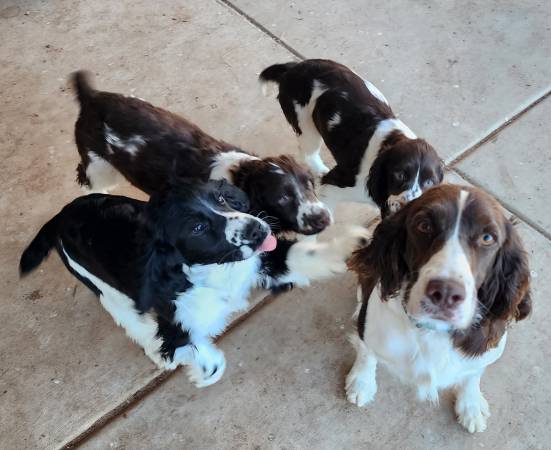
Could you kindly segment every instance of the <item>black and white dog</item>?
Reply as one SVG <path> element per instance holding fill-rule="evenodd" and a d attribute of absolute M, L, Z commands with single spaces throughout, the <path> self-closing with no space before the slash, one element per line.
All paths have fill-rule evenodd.
<path fill-rule="evenodd" d="M 44 225 L 21 257 L 20 272 L 22 276 L 35 269 L 55 246 L 68 270 L 98 295 L 101 303 L 132 340 L 141 345 L 148 357 L 160 368 L 173 369 L 179 365 L 189 365 L 189 378 L 199 387 L 210 385 L 219 380 L 225 369 L 225 355 L 212 344 L 212 338 L 223 331 L 231 313 L 245 308 L 250 290 L 256 286 L 271 288 L 289 283 L 305 286 L 312 280 L 321 279 L 346 270 L 345 260 L 366 236 L 363 229 L 357 229 L 329 243 L 298 242 L 274 238 L 269 225 L 257 217 L 234 210 L 224 201 L 228 190 L 235 190 L 228 196 L 238 200 L 242 194 L 236 186 L 228 185 L 221 190 L 219 182 L 211 181 L 204 184 L 182 184 L 154 194 L 148 203 L 120 196 L 93 194 L 76 199 Z"/>
<path fill-rule="evenodd" d="M 264 213 L 267 220 L 275 220 L 274 229 L 297 232 L 303 234 L 317 234 L 331 223 L 330 211 L 317 199 L 312 173 L 290 156 L 284 155 L 275 157 L 259 158 L 225 142 L 215 139 L 184 118 L 139 99 L 118 94 L 98 91 L 91 88 L 85 72 L 77 72 L 72 76 L 80 106 L 80 114 L 75 126 L 76 141 L 81 160 L 77 168 L 77 182 L 95 191 L 106 191 L 115 186 L 121 174 L 137 187 L 149 194 L 159 191 L 171 176 L 205 181 L 212 179 L 225 179 L 244 190 L 250 198 L 252 214 Z"/>
<path fill-rule="evenodd" d="M 400 120 L 396 118 L 385 97 L 374 85 L 360 77 L 345 66 L 329 60 L 312 59 L 306 61 L 272 65 L 264 70 L 259 77 L 262 83 L 273 82 L 277 84 L 279 92 L 278 99 L 285 116 L 297 135 L 302 156 L 316 175 L 322 176 L 321 199 L 332 209 L 338 202 L 374 202 L 380 209 L 383 216 L 396 211 L 405 203 L 420 196 L 428 187 L 441 183 L 443 176 L 443 165 L 434 149 L 424 140 L 419 138 Z M 330 171 L 319 156 L 322 138 L 337 163 Z"/>

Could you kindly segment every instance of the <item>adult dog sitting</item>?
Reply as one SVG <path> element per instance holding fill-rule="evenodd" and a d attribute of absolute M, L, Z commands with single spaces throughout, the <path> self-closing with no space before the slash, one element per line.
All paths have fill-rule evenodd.
<path fill-rule="evenodd" d="M 77 168 L 77 181 L 83 186 L 95 191 L 107 191 L 117 184 L 121 174 L 134 185 L 149 194 L 156 192 L 173 176 L 204 181 L 211 179 L 224 179 L 244 190 L 250 198 L 252 215 L 262 214 L 279 231 L 290 231 L 308 235 L 319 233 L 331 223 L 330 211 L 318 200 L 315 190 L 313 177 L 309 170 L 288 155 L 260 158 L 225 142 L 213 138 L 185 118 L 154 106 L 140 99 L 113 93 L 97 91 L 91 87 L 86 72 L 73 73 L 73 81 L 80 106 L 80 114 L 75 126 L 75 137 L 81 160 Z"/>
<path fill-rule="evenodd" d="M 207 386 L 219 380 L 225 369 L 225 356 L 212 342 L 212 338 L 223 331 L 231 313 L 245 308 L 250 290 L 258 285 L 270 288 L 289 283 L 300 285 L 346 270 L 345 260 L 364 237 L 363 230 L 357 231 L 330 243 L 276 241 L 267 223 L 256 217 L 235 210 L 226 205 L 225 196 L 239 199 L 242 194 L 235 186 L 226 185 L 224 194 L 218 181 L 204 184 L 179 184 L 153 195 L 148 203 L 120 196 L 93 194 L 75 199 L 45 224 L 21 257 L 20 274 L 25 275 L 37 268 L 52 248 L 56 248 L 67 269 L 94 292 L 111 316 L 160 368 L 173 369 L 181 364 L 189 366 L 189 378 L 199 387 Z"/>

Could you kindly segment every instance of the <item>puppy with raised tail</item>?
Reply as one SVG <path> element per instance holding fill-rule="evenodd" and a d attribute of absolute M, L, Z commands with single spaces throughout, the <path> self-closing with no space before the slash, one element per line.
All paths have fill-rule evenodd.
<path fill-rule="evenodd" d="M 290 231 L 308 235 L 319 233 L 331 223 L 331 215 L 327 208 L 318 200 L 311 172 L 300 164 L 290 155 L 284 155 L 261 158 L 228 143 L 214 138 L 183 117 L 155 106 L 138 98 L 94 89 L 86 72 L 80 71 L 73 74 L 72 80 L 80 107 L 79 117 L 75 125 L 75 137 L 80 159 L 77 169 L 77 181 L 82 186 L 96 192 L 106 192 L 115 187 L 122 175 L 131 183 L 148 194 L 152 194 L 162 189 L 168 179 L 174 178 L 201 181 L 224 179 L 245 191 L 249 198 L 252 215 L 261 215 L 273 225 L 273 229 L 282 232 Z"/>
<path fill-rule="evenodd" d="M 278 90 L 278 99 L 283 113 L 297 135 L 302 156 L 315 174 L 322 177 L 321 198 L 331 209 L 340 202 L 369 202 L 379 207 L 383 216 L 396 211 L 406 203 L 418 197 L 429 187 L 439 184 L 443 178 L 443 164 L 432 146 L 415 135 L 401 120 L 397 119 L 384 95 L 371 83 L 363 79 L 345 66 L 329 60 L 311 59 L 306 61 L 272 65 L 265 69 L 259 76 L 261 83 L 276 83 Z M 319 155 L 322 139 L 337 163 L 330 171 Z"/>

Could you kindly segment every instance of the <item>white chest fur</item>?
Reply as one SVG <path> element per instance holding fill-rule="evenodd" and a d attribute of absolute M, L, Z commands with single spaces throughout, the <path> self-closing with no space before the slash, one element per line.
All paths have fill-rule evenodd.
<path fill-rule="evenodd" d="M 450 336 L 447 332 L 419 329 L 412 323 L 403 310 L 400 297 L 382 303 L 375 292 L 369 300 L 365 330 L 364 341 L 380 362 L 405 382 L 417 385 L 419 396 L 437 400 L 437 391 L 460 383 L 468 377 L 481 373 L 485 367 L 494 362 L 503 354 L 507 335 L 503 336 L 498 346 L 478 357 L 469 357 L 464 355 L 453 346 Z"/>
<path fill-rule="evenodd" d="M 202 266 L 184 267 L 184 270 L 193 284 L 192 288 L 181 294 L 176 301 L 176 320 L 180 322 L 183 328 L 190 331 L 192 338 L 199 339 L 220 334 L 224 329 L 230 314 L 246 308 L 248 303 L 247 298 L 251 289 L 256 285 L 260 263 L 260 259 L 257 255 L 246 260 L 234 263 L 206 265 Z"/>

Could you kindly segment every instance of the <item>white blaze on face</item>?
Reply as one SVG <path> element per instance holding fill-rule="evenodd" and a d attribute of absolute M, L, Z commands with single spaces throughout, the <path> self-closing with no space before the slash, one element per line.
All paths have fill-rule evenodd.
<path fill-rule="evenodd" d="M 318 200 L 314 192 L 308 192 L 307 195 L 304 195 L 299 185 L 295 181 L 295 195 L 299 202 L 296 220 L 300 229 L 306 229 L 310 228 L 307 224 L 309 217 L 316 216 L 327 215 L 331 218 L 331 213 L 324 203 Z"/>
<path fill-rule="evenodd" d="M 475 280 L 466 254 L 460 240 L 460 229 L 461 219 L 469 193 L 462 189 L 458 202 L 458 212 L 453 231 L 441 249 L 431 257 L 427 263 L 421 268 L 418 279 L 412 288 L 407 306 L 408 313 L 417 320 L 424 321 L 432 319 L 423 309 L 420 303 L 424 300 L 430 303 L 429 299 L 424 299 L 426 287 L 431 279 L 450 279 L 464 286 L 466 298 L 457 306 L 453 318 L 449 321 L 454 328 L 461 329 L 468 327 L 471 323 L 476 310 L 477 299 L 475 288 Z"/>
<path fill-rule="evenodd" d="M 226 241 L 230 244 L 240 249 L 244 258 L 252 256 L 255 250 L 251 245 L 252 243 L 245 235 L 247 229 L 251 224 L 253 222 L 258 222 L 268 235 L 270 231 L 269 226 L 263 221 L 255 217 L 245 213 L 235 212 L 221 212 L 213 210 L 215 213 L 225 217 L 226 219 L 225 233 Z"/>

